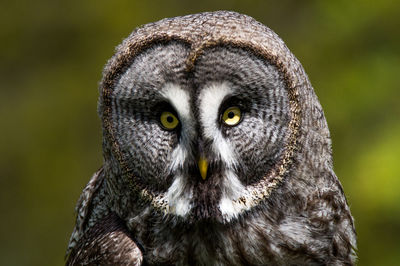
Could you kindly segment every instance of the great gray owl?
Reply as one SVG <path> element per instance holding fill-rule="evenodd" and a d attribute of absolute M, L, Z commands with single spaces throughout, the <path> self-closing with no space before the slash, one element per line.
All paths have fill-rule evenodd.
<path fill-rule="evenodd" d="M 166 19 L 139 27 L 117 47 L 115 54 L 105 67 L 101 84 L 98 112 L 102 120 L 104 165 L 92 178 L 82 193 L 78 204 L 76 225 L 71 237 L 67 253 L 67 264 L 157 265 L 161 264 L 196 265 L 349 265 L 355 262 L 356 237 L 352 218 L 341 185 L 333 171 L 329 130 L 321 106 L 301 65 L 278 36 L 268 28 L 248 16 L 232 12 L 219 11 Z"/>

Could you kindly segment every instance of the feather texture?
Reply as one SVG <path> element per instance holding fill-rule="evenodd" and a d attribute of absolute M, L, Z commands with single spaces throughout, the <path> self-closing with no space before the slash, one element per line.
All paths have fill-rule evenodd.
<path fill-rule="evenodd" d="M 356 238 L 353 220 L 341 185 L 333 170 L 330 134 L 322 108 L 300 63 L 273 31 L 250 17 L 233 12 L 217 11 L 166 19 L 145 25 L 137 29 L 117 47 L 116 53 L 105 67 L 101 84 L 98 112 L 102 120 L 104 166 L 93 177 L 83 192 L 77 208 L 77 220 L 67 253 L 67 264 L 159 265 L 163 264 L 186 265 L 353 265 L 356 260 Z M 240 111 L 240 118 L 233 126 L 222 122 L 222 113 L 232 107 Z M 159 115 L 164 112 L 172 113 L 180 122 L 168 129 L 161 124 Z M 201 176 L 197 163 L 201 157 L 208 174 Z"/>

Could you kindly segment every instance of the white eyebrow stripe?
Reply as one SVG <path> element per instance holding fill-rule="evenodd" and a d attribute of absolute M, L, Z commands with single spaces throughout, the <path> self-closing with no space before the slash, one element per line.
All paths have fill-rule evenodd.
<path fill-rule="evenodd" d="M 172 153 L 172 162 L 170 166 L 170 171 L 172 172 L 178 168 L 183 166 L 185 161 L 190 153 L 190 144 L 192 140 L 196 135 L 195 128 L 195 124 L 191 110 L 190 95 L 188 91 L 181 88 L 178 84 L 168 83 L 163 87 L 161 94 L 175 109 L 182 125 L 180 142 L 177 146 Z"/>
<path fill-rule="evenodd" d="M 216 155 L 220 157 L 228 167 L 232 167 L 237 164 L 236 156 L 231 144 L 228 139 L 223 136 L 218 126 L 219 120 L 219 109 L 221 105 L 223 100 L 229 95 L 233 93 L 233 90 L 229 87 L 227 83 L 214 83 L 209 86 L 204 88 L 203 88 L 199 96 L 200 102 L 199 104 L 201 125 L 203 128 L 203 133 L 205 138 L 211 139 L 213 144 L 212 146 L 214 151 Z"/>
<path fill-rule="evenodd" d="M 189 92 L 183 89 L 178 85 L 171 83 L 167 83 L 162 90 L 161 95 L 167 99 L 176 110 L 181 119 L 186 120 L 190 120 L 192 117 L 190 107 L 190 97 Z"/>
<path fill-rule="evenodd" d="M 226 83 L 212 83 L 209 87 L 205 87 L 201 92 L 199 96 L 200 102 L 200 118 L 203 126 L 205 130 L 204 131 L 205 137 L 212 139 L 215 137 L 215 132 L 219 131 L 217 127 L 216 121 L 218 121 L 218 113 L 220 106 L 222 102 L 226 96 L 232 93 L 232 91 Z"/>

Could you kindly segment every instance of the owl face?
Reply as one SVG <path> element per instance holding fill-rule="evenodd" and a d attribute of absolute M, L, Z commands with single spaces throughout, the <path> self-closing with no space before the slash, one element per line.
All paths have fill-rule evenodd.
<path fill-rule="evenodd" d="M 217 45 L 206 48 L 196 59 L 192 68 L 188 70 L 188 59 L 192 50 L 188 45 L 175 41 L 164 44 L 154 44 L 134 58 L 116 83 L 111 95 L 110 106 L 113 132 L 126 172 L 131 174 L 124 177 L 138 187 L 138 192 L 141 196 L 150 198 L 153 207 L 169 215 L 178 216 L 194 221 L 205 219 L 212 219 L 223 222 L 227 222 L 238 217 L 243 212 L 255 206 L 257 202 L 265 197 L 266 186 L 274 187 L 274 175 L 285 151 L 284 147 L 288 140 L 288 126 L 290 119 L 290 106 L 284 81 L 275 66 L 249 50 L 238 47 Z M 261 192 L 257 195 L 257 187 Z"/>

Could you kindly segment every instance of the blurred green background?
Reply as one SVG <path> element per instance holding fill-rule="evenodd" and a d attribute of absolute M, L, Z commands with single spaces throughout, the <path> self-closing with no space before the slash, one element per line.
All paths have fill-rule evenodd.
<path fill-rule="evenodd" d="M 288 1 L 223 1 L 207 0 L 197 4 L 185 0 L 140 2 L 132 1 L 91 1 L 22 0 L 18 1 L 3 1 L 0 5 L 0 176 L 0 265 L 62 265 L 65 250 L 74 222 L 74 207 L 82 189 L 91 176 L 102 164 L 100 122 L 96 114 L 97 88 L 103 66 L 112 55 L 115 47 L 137 26 L 167 17 L 224 9 L 238 11 L 252 16 L 277 32 L 302 63 L 314 87 L 324 109 L 332 133 L 335 170 L 343 185 L 355 219 L 358 235 L 359 265 L 400 265 L 400 26 L 400 1 Z"/>

